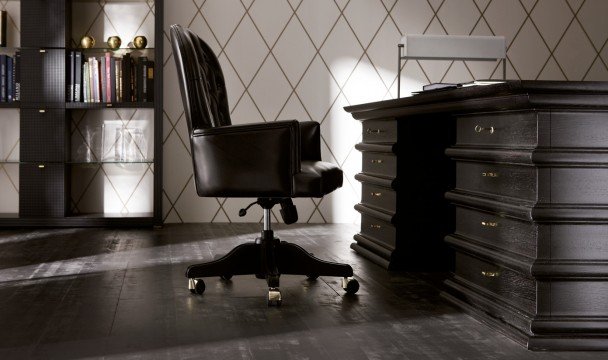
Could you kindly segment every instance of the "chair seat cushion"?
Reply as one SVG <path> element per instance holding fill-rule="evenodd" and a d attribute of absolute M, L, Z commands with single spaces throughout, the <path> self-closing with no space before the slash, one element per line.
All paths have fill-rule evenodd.
<path fill-rule="evenodd" d="M 295 175 L 294 181 L 295 183 L 295 197 L 320 197 L 325 195 L 342 186 L 343 180 L 343 171 L 336 165 L 331 163 L 319 161 L 301 161 L 301 172 Z"/>

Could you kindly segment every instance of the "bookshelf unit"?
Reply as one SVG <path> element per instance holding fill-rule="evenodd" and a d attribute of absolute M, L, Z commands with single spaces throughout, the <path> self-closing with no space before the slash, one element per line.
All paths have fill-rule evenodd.
<path fill-rule="evenodd" d="M 13 206 L 7 211 L 0 206 L 0 226 L 145 226 L 162 225 L 162 140 L 163 0 L 21 0 L 8 2 L 19 3 L 20 19 L 20 41 L 9 42 L 10 48 L 1 48 L 0 53 L 20 52 L 21 86 L 21 102 L 0 103 L 0 131 L 6 116 L 14 124 L 18 117 L 18 150 L 4 149 L 14 142 L 14 135 L 7 146 L 0 147 L 0 170 L 11 176 L 0 177 L 0 198 L 11 189 L 2 187 L 12 185 L 18 193 L 18 206 Z M 154 100 L 147 102 L 133 102 L 95 103 L 71 102 L 66 93 L 69 79 L 69 53 L 74 50 L 82 51 L 84 56 L 101 56 L 110 50 L 113 56 L 120 57 L 126 53 L 143 54 L 154 61 Z M 107 140 L 112 141 L 117 126 L 122 128 L 130 138 L 136 137 L 131 133 L 137 130 L 136 156 L 131 158 L 104 158 Z M 134 35 L 143 35 L 148 38 L 149 49 L 133 49 L 128 47 Z M 103 48 L 107 36 L 118 35 L 122 40 L 122 47 L 115 51 Z M 90 49 L 79 49 L 79 39 L 86 34 L 93 34 L 97 47 Z M 138 27 L 133 25 L 133 19 L 142 20 Z M 5 184 L 3 178 L 11 180 Z M 0 146 L 3 139 L 0 133 Z"/>

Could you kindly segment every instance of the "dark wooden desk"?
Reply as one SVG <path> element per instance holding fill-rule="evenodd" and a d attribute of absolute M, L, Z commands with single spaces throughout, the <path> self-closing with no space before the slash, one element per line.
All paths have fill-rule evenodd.
<path fill-rule="evenodd" d="M 345 107 L 354 118 L 363 122 L 363 141 L 355 147 L 363 153 L 362 172 L 355 177 L 362 183 L 362 201 L 355 207 L 361 214 L 361 230 L 352 246 L 360 254 L 389 269 L 433 271 L 452 270 L 444 296 L 495 328 L 508 334 L 531 349 L 608 349 L 608 82 L 509 81 L 503 84 L 426 93 L 412 97 Z"/>

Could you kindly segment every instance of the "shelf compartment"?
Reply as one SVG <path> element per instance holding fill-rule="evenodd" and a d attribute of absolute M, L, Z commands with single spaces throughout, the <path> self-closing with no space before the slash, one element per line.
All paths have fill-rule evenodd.
<path fill-rule="evenodd" d="M 19 166 L 18 162 L 8 160 L 0 162 L 0 215 L 7 213 L 18 213 L 19 209 Z"/>
<path fill-rule="evenodd" d="M 69 204 L 69 216 L 89 216 L 86 214 L 105 214 L 104 217 L 129 216 L 128 214 L 151 213 L 153 209 L 154 189 L 154 166 L 150 163 L 82 163 L 69 165 L 69 170 L 71 186 Z"/>

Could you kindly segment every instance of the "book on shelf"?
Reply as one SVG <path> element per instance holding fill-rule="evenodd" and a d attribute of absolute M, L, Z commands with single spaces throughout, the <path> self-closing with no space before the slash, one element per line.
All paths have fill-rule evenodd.
<path fill-rule="evenodd" d="M 86 68 L 86 81 L 87 99 L 89 103 L 92 102 L 92 76 L 91 72 L 92 68 L 92 62 L 90 58 L 85 62 Z"/>
<path fill-rule="evenodd" d="M 13 88 L 14 90 L 14 95 L 13 97 L 14 101 L 20 101 L 21 89 L 21 77 L 20 64 L 21 54 L 18 50 L 15 54 L 14 59 L 14 64 L 13 68 L 14 72 L 14 78 L 13 76 L 14 84 Z"/>
<path fill-rule="evenodd" d="M 130 90 L 130 102 L 136 102 L 137 100 L 137 93 L 136 72 L 136 67 L 135 60 L 132 56 L 130 59 L 129 68 L 130 69 L 129 74 L 129 78 L 128 78 Z"/>
<path fill-rule="evenodd" d="M 106 72 L 105 67 L 106 69 L 106 58 L 107 57 L 103 56 L 99 58 L 99 64 L 100 72 L 99 76 L 100 80 L 100 86 L 101 90 L 100 97 L 100 102 L 107 102 L 107 96 L 106 91 L 107 93 L 106 80 L 107 82 Z"/>
<path fill-rule="evenodd" d="M 110 52 L 106 52 L 105 54 L 105 58 L 103 75 L 105 79 L 104 83 L 106 88 L 105 93 L 104 102 L 108 103 L 112 102 L 112 92 L 111 69 L 111 57 L 112 59 Z"/>
<path fill-rule="evenodd" d="M 13 91 L 14 85 L 14 69 L 13 58 L 11 57 L 7 57 L 7 98 L 8 102 L 10 102 L 14 101 L 14 95 Z"/>
<path fill-rule="evenodd" d="M 74 102 L 82 102 L 82 68 L 83 70 L 82 63 L 82 53 L 79 51 L 75 51 L 74 56 Z"/>
<path fill-rule="evenodd" d="M 110 58 L 110 62 L 109 81 L 106 82 L 109 84 L 108 92 L 109 90 L 110 94 L 109 102 L 115 103 L 117 102 L 116 93 L 116 60 L 115 56 Z"/>
<path fill-rule="evenodd" d="M 137 67 L 137 76 L 136 80 L 137 94 L 137 102 L 145 102 L 146 90 L 147 85 L 144 79 L 146 79 L 147 65 L 147 56 L 140 56 L 138 60 Z"/>
<path fill-rule="evenodd" d="M 83 63 L 82 68 L 82 77 L 83 81 L 82 85 L 83 91 L 83 101 L 87 103 L 91 102 L 90 99 L 90 83 L 89 70 L 89 66 L 88 61 Z"/>
<path fill-rule="evenodd" d="M 115 63 L 115 77 L 116 77 L 115 81 L 116 87 L 116 101 L 119 102 L 123 102 L 123 92 L 122 71 L 122 59 L 118 58 L 116 58 Z"/>
<path fill-rule="evenodd" d="M 7 55 L 3 54 L 1 55 L 0 56 L 0 101 L 3 102 L 7 102 Z"/>
<path fill-rule="evenodd" d="M 66 72 L 66 79 L 67 89 L 66 98 L 66 102 L 70 102 L 74 101 L 74 72 L 75 62 L 74 63 L 75 51 L 70 51 L 68 55 L 68 64 L 69 68 Z"/>
<path fill-rule="evenodd" d="M 132 101 L 132 97 L 131 78 L 131 70 L 132 58 L 128 53 L 123 56 L 122 61 L 122 81 L 123 85 L 122 94 L 122 98 L 124 102 L 128 102 Z"/>
<path fill-rule="evenodd" d="M 484 86 L 497 84 L 505 82 L 501 80 L 475 80 L 470 82 L 460 83 L 434 83 L 428 84 L 423 86 L 423 91 L 413 92 L 416 94 L 433 91 L 437 91 L 453 89 L 463 88 L 475 86 Z"/>
<path fill-rule="evenodd" d="M 101 92 L 99 70 L 100 69 L 99 62 L 95 57 L 89 58 L 90 67 L 89 71 L 91 91 L 91 102 L 101 102 Z"/>
<path fill-rule="evenodd" d="M 147 64 L 146 77 L 146 89 L 147 89 L 145 101 L 150 102 L 154 101 L 154 62 L 149 60 L 148 60 Z"/>

